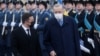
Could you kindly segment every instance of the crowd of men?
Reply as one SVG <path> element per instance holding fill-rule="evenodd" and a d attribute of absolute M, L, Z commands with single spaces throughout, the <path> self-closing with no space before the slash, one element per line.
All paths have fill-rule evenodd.
<path fill-rule="evenodd" d="M 29 1 L 24 4 L 20 1 L 14 2 L 11 1 L 6 3 L 7 2 L 4 1 L 0 2 L 0 56 L 6 56 L 4 55 L 11 56 L 13 52 L 11 38 L 12 35 L 11 32 L 21 26 L 23 21 L 22 20 L 22 15 L 25 13 L 30 13 L 34 18 L 35 19 L 32 25 L 30 26 L 33 28 L 38 31 L 39 38 L 38 38 L 40 46 L 40 49 L 42 56 L 48 56 L 48 54 L 45 47 L 43 43 L 44 38 L 44 34 L 45 26 L 48 20 L 50 20 L 53 16 L 54 18 L 54 12 L 52 11 L 52 7 L 50 7 L 50 3 L 48 2 L 40 1 L 42 2 Z M 100 17 L 100 2 L 98 1 L 64 1 L 62 5 L 63 5 L 64 13 L 62 13 L 66 16 L 69 16 L 74 19 L 78 26 L 78 28 L 80 39 L 80 48 L 82 56 L 100 56 L 100 19 L 99 21 Z M 53 3 L 56 4 L 57 4 L 57 2 Z"/>

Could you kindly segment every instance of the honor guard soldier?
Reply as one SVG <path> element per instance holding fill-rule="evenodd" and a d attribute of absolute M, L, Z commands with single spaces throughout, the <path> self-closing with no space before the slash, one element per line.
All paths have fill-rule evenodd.
<path fill-rule="evenodd" d="M 24 12 L 23 9 L 23 5 L 22 1 L 17 1 L 15 5 L 15 9 L 16 7 L 14 14 L 15 14 L 14 18 L 15 16 L 14 23 L 16 25 L 13 25 L 15 29 L 16 28 L 19 27 L 22 23 L 22 16 Z"/>
<path fill-rule="evenodd" d="M 87 56 L 95 56 L 95 50 L 94 52 L 95 48 L 94 42 L 93 31 L 93 20 L 95 15 L 94 12 L 94 5 L 92 1 L 86 1 L 85 4 L 85 9 L 86 7 L 85 12 L 84 23 L 83 21 L 84 26 L 83 29 L 84 27 L 84 32 L 82 36 L 83 36 L 84 44 L 84 46 L 90 50 L 90 53 L 86 53 L 89 55 Z M 87 55 L 85 54 L 83 54 L 83 56 Z"/>
<path fill-rule="evenodd" d="M 4 56 L 6 54 L 7 56 L 6 47 L 6 39 L 7 29 L 6 29 L 8 22 L 7 24 L 6 15 L 7 4 L 4 0 L 3 2 L 2 0 L 1 4 L 0 8 L 1 6 L 0 19 L 0 56 Z"/>
<path fill-rule="evenodd" d="M 94 24 L 94 33 L 95 43 L 96 47 L 95 45 L 96 51 L 97 56 L 100 56 L 100 1 L 97 1 L 95 5 L 95 11 Z"/>
<path fill-rule="evenodd" d="M 15 5 L 14 2 L 10 1 L 9 3 L 8 1 L 8 5 L 7 16 L 7 20 L 8 24 L 7 28 L 11 31 L 11 24 L 13 17 Z"/>
<path fill-rule="evenodd" d="M 5 23 L 3 23 L 4 19 L 4 15 L 6 12 L 7 6 L 5 1 L 2 1 L 0 7 L 1 7 L 0 16 L 0 36 L 2 33 L 2 28 L 3 26 L 7 26 L 7 22 Z"/>
<path fill-rule="evenodd" d="M 32 14 L 35 19 L 36 19 L 36 13 L 38 13 L 39 12 L 38 7 L 38 3 L 34 1 L 32 1 L 31 4 L 31 12 L 30 13 Z"/>
<path fill-rule="evenodd" d="M 12 56 L 12 52 L 11 43 L 11 30 L 12 26 L 10 25 L 13 23 L 11 23 L 13 19 L 14 10 L 15 6 L 15 3 L 12 1 L 11 1 L 7 3 L 8 7 L 5 18 L 6 18 L 7 23 L 8 23 L 6 28 L 7 30 L 6 29 L 7 33 L 5 37 L 6 39 L 6 51 L 8 56 Z"/>
<path fill-rule="evenodd" d="M 80 45 L 82 53 L 82 56 L 87 55 L 88 56 L 88 53 L 90 53 L 90 51 L 86 46 L 85 48 L 85 44 L 83 43 L 85 43 L 84 38 L 82 35 L 84 31 L 84 21 L 85 13 L 84 6 L 84 2 L 82 1 L 77 1 L 75 7 L 76 5 L 76 12 L 77 12 L 75 16 L 75 20 L 78 26 L 79 34 L 81 38 L 80 39 Z"/>
<path fill-rule="evenodd" d="M 41 53 L 42 51 L 43 56 L 48 56 L 47 52 L 43 43 L 44 36 L 43 31 L 44 31 L 44 27 L 46 23 L 50 18 L 49 13 L 46 11 L 47 5 L 45 2 L 41 1 L 39 4 L 39 12 L 40 10 L 38 17 L 36 17 L 36 20 L 34 25 L 34 29 L 37 29 L 39 32 L 39 40 L 41 48 Z M 38 20 L 37 21 L 37 19 L 38 19 Z"/>
<path fill-rule="evenodd" d="M 74 17 L 76 13 L 73 9 L 73 2 L 71 1 L 64 1 L 64 7 L 69 16 Z"/>
<path fill-rule="evenodd" d="M 31 11 L 31 3 L 33 2 L 29 1 L 25 3 L 25 8 L 24 12 L 30 13 Z"/>
<path fill-rule="evenodd" d="M 54 17 L 53 16 L 52 5 L 51 7 L 50 1 L 46 1 L 47 5 L 47 9 L 46 10 L 49 14 L 50 18 Z"/>
<path fill-rule="evenodd" d="M 80 32 L 81 30 L 82 32 L 83 28 L 82 24 L 84 19 L 85 13 L 84 8 L 84 4 L 81 0 L 80 2 L 78 1 L 77 0 L 75 7 L 76 5 L 76 14 L 74 18 L 75 18 L 75 20 L 78 25 L 79 29 Z M 82 37 L 82 36 L 81 35 L 81 37 Z"/>

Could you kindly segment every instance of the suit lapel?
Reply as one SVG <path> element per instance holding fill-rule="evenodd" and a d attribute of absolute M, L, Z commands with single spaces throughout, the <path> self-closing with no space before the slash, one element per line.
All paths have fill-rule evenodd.
<path fill-rule="evenodd" d="M 22 32 L 21 34 L 24 36 L 22 37 L 29 38 L 25 31 L 22 27 L 22 25 L 20 28 Z"/>
<path fill-rule="evenodd" d="M 56 19 L 55 17 L 53 20 L 54 21 L 52 21 L 54 26 L 61 27 L 59 24 L 59 23 Z"/>

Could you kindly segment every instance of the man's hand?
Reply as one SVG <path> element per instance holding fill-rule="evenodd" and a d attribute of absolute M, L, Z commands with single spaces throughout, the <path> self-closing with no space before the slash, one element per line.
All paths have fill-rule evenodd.
<path fill-rule="evenodd" d="M 56 56 L 56 52 L 55 51 L 51 51 L 50 54 L 50 56 Z"/>

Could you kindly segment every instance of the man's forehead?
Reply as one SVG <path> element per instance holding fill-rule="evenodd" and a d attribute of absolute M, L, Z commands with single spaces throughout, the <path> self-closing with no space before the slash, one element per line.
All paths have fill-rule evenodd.
<path fill-rule="evenodd" d="M 62 10 L 64 8 L 60 7 L 54 7 L 54 10 Z"/>

